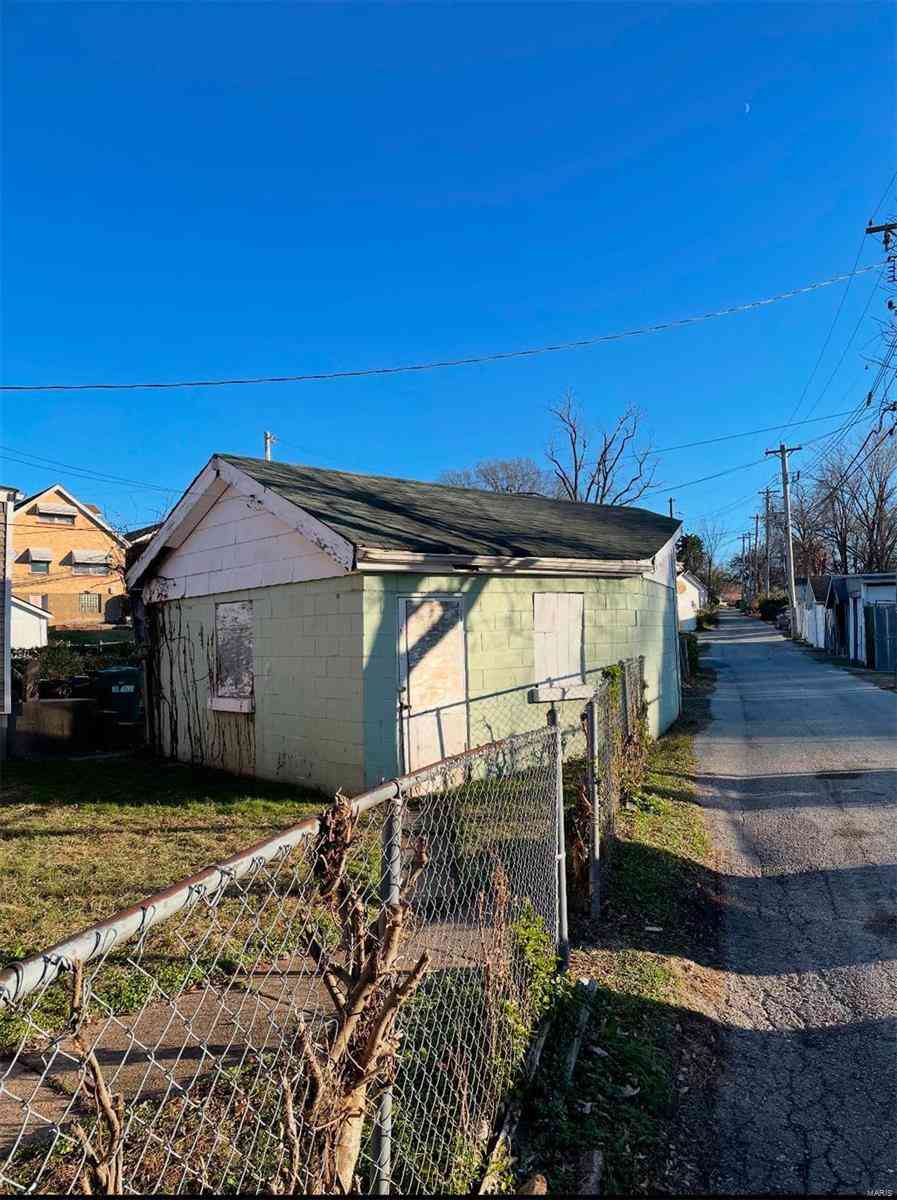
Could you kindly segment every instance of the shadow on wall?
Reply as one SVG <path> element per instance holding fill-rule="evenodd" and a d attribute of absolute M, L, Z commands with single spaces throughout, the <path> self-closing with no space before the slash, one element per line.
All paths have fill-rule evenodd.
<path fill-rule="evenodd" d="M 466 709 L 469 746 L 476 746 L 498 740 L 513 733 L 527 732 L 546 726 L 551 708 L 555 710 L 565 735 L 565 758 L 585 754 L 585 737 L 579 722 L 587 695 L 559 701 L 535 700 L 530 695 L 540 684 L 582 689 L 584 681 L 592 691 L 599 686 L 602 671 L 620 660 L 616 659 L 590 665 L 583 662 L 581 672 L 558 678 L 531 678 L 515 686 L 487 691 L 471 691 L 464 700 L 417 711 L 415 717 L 432 717 L 438 726 L 444 718 L 461 709 Z M 397 668 L 398 614 L 397 599 L 401 590 L 394 585 L 383 593 L 383 609 L 364 664 L 366 765 L 370 780 L 395 776 L 404 769 L 400 760 Z M 476 606 L 491 579 L 476 576 L 452 581 L 451 592 L 463 598 L 465 625 L 476 612 Z M 661 662 L 669 655 L 678 655 L 678 633 L 664 620 L 661 649 Z M 432 652 L 453 629 L 448 625 L 427 632 L 427 653 Z M 379 761 L 372 761 L 371 749 L 378 751 Z M 408 650 L 412 657 L 422 638 Z M 480 636 L 467 629 L 467 638 Z M 466 666 L 471 669 L 469 647 Z M 659 704 L 659 695 L 648 703 Z"/>

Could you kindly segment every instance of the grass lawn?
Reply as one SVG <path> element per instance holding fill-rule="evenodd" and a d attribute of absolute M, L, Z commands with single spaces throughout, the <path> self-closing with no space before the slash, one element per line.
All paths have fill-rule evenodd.
<path fill-rule="evenodd" d="M 711 850 L 699 807 L 695 802 L 693 735 L 705 715 L 713 676 L 703 671 L 688 691 L 683 718 L 651 746 L 647 777 L 639 800 L 620 811 L 600 920 L 581 918 L 572 925 L 570 979 L 593 978 L 598 984 L 572 1085 L 564 1081 L 564 1062 L 579 1002 L 568 986 L 558 1009 L 556 1023 L 525 1106 L 525 1143 L 519 1168 L 524 1175 L 536 1170 L 546 1174 L 550 1193 L 576 1192 L 583 1149 L 601 1149 L 604 1165 L 602 1192 L 609 1194 L 700 1191 L 700 1175 L 688 1152 L 675 1145 L 683 1130 L 679 1100 L 695 1084 L 692 1076 L 706 1070 L 708 1021 L 695 1007 L 691 971 L 715 963 L 716 925 Z"/>
<path fill-rule="evenodd" d="M 0 803 L 0 966 L 42 949 L 188 875 L 324 807 L 322 797 L 295 787 L 200 770 L 139 755 L 69 761 L 11 761 L 4 764 Z"/>

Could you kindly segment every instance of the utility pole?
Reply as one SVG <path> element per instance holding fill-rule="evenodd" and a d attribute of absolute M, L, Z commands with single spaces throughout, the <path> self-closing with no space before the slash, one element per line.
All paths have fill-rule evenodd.
<path fill-rule="evenodd" d="M 771 586 L 771 560 L 770 537 L 770 508 L 771 488 L 768 487 L 758 494 L 764 497 L 765 504 L 764 509 L 765 553 L 765 592 L 768 596 Z"/>
<path fill-rule="evenodd" d="M 756 594 L 759 594 L 761 590 L 759 548 L 759 527 L 760 515 L 755 513 L 754 551 L 754 573 Z"/>
<path fill-rule="evenodd" d="M 886 222 L 878 225 L 873 225 L 871 219 L 865 231 L 867 235 L 881 234 L 883 247 L 886 254 L 886 262 L 889 267 L 888 282 L 893 285 L 897 280 L 897 253 L 895 253 L 893 245 L 895 236 L 897 232 L 897 221 Z M 897 690 L 897 634 L 895 634 L 894 653 L 895 670 L 894 679 L 895 690 Z M 892 297 L 888 302 L 888 307 L 892 314 L 895 310 L 895 302 Z M 897 592 L 895 592 L 895 603 L 897 603 Z"/>
<path fill-rule="evenodd" d="M 741 559 L 742 599 L 746 600 L 750 599 L 747 595 L 748 589 L 746 572 L 745 568 L 746 564 L 746 551 L 745 547 L 747 535 L 742 533 L 741 538 L 742 542 Z"/>
<path fill-rule="evenodd" d="M 801 446 L 787 447 L 782 441 L 777 450 L 766 450 L 765 455 L 779 455 L 781 464 L 785 525 L 786 574 L 791 615 L 791 636 L 795 637 L 797 630 L 796 595 L 794 571 L 792 539 L 792 527 L 788 457 L 790 453 L 800 450 Z"/>
<path fill-rule="evenodd" d="M 268 431 L 264 431 L 264 457 L 265 461 L 271 461 L 272 457 L 272 446 L 277 440 L 276 436 L 272 433 Z"/>

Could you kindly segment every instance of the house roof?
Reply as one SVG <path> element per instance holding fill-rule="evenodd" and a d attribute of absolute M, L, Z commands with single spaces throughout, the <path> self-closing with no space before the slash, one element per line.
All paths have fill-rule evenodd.
<path fill-rule="evenodd" d="M 64 496 L 69 503 L 123 546 L 127 544 L 124 537 L 118 533 L 103 519 L 97 506 L 88 504 L 80 500 L 71 493 L 64 486 L 57 482 L 15 502 L 15 513 L 36 501 L 41 497 L 53 492 L 57 492 Z M 48 508 L 49 504 L 40 507 Z"/>
<path fill-rule="evenodd" d="M 160 527 L 162 522 L 157 522 L 131 530 L 125 532 L 124 536 L 129 543 L 133 545 L 134 543 L 150 538 Z"/>
<path fill-rule="evenodd" d="M 524 495 L 511 495 L 387 477 L 356 474 L 222 454 L 221 459 L 239 469 L 261 485 L 315 517 L 354 546 L 426 554 L 486 555 L 587 560 L 648 560 L 667 544 L 680 526 L 680 521 L 640 508 L 576 503 Z"/>
<path fill-rule="evenodd" d="M 893 586 L 897 583 L 897 575 L 894 571 L 883 573 L 860 573 L 848 575 L 832 575 L 828 577 L 829 585 L 826 595 L 826 602 L 828 607 L 836 600 L 843 604 L 847 602 L 850 595 L 857 595 L 861 593 L 862 585 Z"/>
<path fill-rule="evenodd" d="M 32 615 L 48 620 L 52 617 L 52 613 L 48 610 L 35 605 L 12 593 L 11 598 L 12 606 L 17 607 L 27 612 Z"/>
<path fill-rule="evenodd" d="M 677 569 L 677 578 L 686 579 L 697 589 L 707 591 L 707 585 L 690 571 L 684 568 Z"/>

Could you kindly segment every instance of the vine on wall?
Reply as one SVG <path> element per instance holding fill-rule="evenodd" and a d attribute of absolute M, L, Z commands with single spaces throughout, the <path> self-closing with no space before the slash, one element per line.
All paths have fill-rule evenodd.
<path fill-rule="evenodd" d="M 209 709 L 207 699 L 215 687 L 216 661 L 214 631 L 208 628 L 197 612 L 186 611 L 182 601 L 175 599 L 156 602 L 146 606 L 146 690 L 148 743 L 155 753 L 187 762 L 196 767 L 215 767 L 241 774 L 253 774 L 255 769 L 255 723 L 253 713 L 224 713 Z"/>

